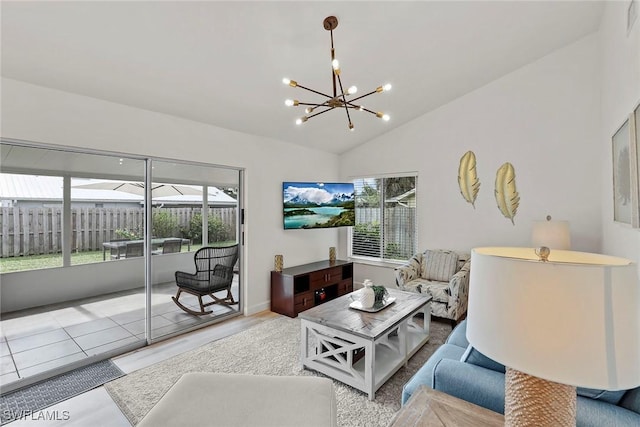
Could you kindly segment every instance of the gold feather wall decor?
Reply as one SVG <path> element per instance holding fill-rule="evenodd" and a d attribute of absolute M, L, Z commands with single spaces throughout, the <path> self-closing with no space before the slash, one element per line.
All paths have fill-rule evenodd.
<path fill-rule="evenodd" d="M 520 198 L 516 188 L 515 175 L 515 171 L 512 165 L 507 162 L 502 165 L 498 170 L 496 174 L 495 187 L 495 196 L 498 208 L 505 217 L 510 219 L 515 226 L 514 219 L 519 203 Z"/>
<path fill-rule="evenodd" d="M 468 151 L 461 157 L 460 162 L 458 176 L 458 181 L 461 193 L 464 199 L 475 208 L 475 201 L 479 190 L 480 184 L 477 174 L 476 167 L 476 160 L 475 155 L 472 151 Z"/>

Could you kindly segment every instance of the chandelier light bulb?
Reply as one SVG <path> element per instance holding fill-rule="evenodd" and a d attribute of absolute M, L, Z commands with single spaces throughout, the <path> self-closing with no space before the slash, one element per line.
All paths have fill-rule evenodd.
<path fill-rule="evenodd" d="M 294 101 L 290 99 L 286 99 L 285 101 L 285 105 L 290 107 L 294 105 Z"/>
<path fill-rule="evenodd" d="M 358 109 L 360 111 L 364 111 L 364 106 L 362 105 L 360 105 Z"/>
<path fill-rule="evenodd" d="M 337 59 L 333 59 L 331 64 L 332 64 L 333 69 L 335 70 L 339 70 L 340 66 L 339 65 L 339 61 Z"/>
<path fill-rule="evenodd" d="M 390 117 L 389 115 L 385 114 L 382 112 L 377 112 L 376 115 L 376 117 L 380 118 L 385 121 L 389 121 Z"/>
<path fill-rule="evenodd" d="M 350 131 L 354 131 L 354 126 L 350 121 L 349 125 L 349 129 Z"/>
<path fill-rule="evenodd" d="M 304 116 L 302 117 L 297 119 L 296 122 L 297 125 L 300 125 L 308 120 L 308 117 Z"/>
<path fill-rule="evenodd" d="M 289 86 L 293 87 L 297 87 L 297 82 L 289 79 L 287 78 L 283 78 L 282 80 L 283 84 L 289 85 Z"/>
<path fill-rule="evenodd" d="M 310 107 L 308 107 L 305 109 L 305 113 L 308 114 L 309 114 L 314 111 L 314 108 Z"/>
<path fill-rule="evenodd" d="M 352 95 L 358 92 L 356 91 L 358 90 L 356 86 L 352 86 L 347 89 L 347 95 Z"/>
<path fill-rule="evenodd" d="M 383 88 L 384 91 L 388 91 L 391 90 L 392 86 L 392 85 L 388 83 L 384 85 Z"/>

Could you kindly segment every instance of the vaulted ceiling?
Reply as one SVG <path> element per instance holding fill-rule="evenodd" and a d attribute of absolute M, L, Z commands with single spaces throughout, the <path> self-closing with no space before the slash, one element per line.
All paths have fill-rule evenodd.
<path fill-rule="evenodd" d="M 1 1 L 2 76 L 13 79 L 171 115 L 332 152 L 339 154 L 443 105 L 598 29 L 603 3 L 591 1 L 295 1 L 279 2 L 219 1 Z M 314 102 L 324 98 L 282 84 L 283 76 L 296 80 L 302 85 L 326 93 L 331 93 L 330 35 L 321 24 L 326 16 L 335 15 L 340 22 L 334 32 L 335 55 L 340 61 L 344 86 L 357 85 L 361 95 L 388 81 L 394 86 L 391 92 L 373 95 L 363 100 L 365 107 L 390 114 L 391 120 L 386 123 L 365 112 L 351 112 L 356 131 L 348 132 L 345 110 L 332 110 L 296 127 L 294 120 L 305 114 L 301 107 L 285 107 L 285 98 Z"/>

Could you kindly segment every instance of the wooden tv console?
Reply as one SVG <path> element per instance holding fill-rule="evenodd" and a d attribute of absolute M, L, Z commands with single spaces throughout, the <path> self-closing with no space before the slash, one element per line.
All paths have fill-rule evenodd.
<path fill-rule="evenodd" d="M 281 272 L 271 271 L 271 311 L 291 317 L 296 317 L 298 313 L 353 291 L 353 262 L 338 260 L 332 261 L 326 260 L 308 264 L 285 268 Z"/>

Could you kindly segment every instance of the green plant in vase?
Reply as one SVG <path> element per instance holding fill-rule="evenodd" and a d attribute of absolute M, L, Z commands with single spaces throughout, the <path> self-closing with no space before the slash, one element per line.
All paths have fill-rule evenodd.
<path fill-rule="evenodd" d="M 383 302 L 384 301 L 384 297 L 388 294 L 386 287 L 377 285 L 373 285 L 372 288 L 374 292 L 375 298 L 375 304 L 378 304 Z"/>

